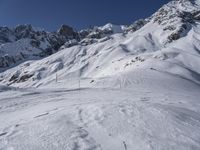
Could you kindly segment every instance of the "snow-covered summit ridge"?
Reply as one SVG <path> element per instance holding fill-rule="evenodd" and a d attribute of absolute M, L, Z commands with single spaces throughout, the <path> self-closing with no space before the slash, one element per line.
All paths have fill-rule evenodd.
<path fill-rule="evenodd" d="M 170 33 L 171 33 L 168 37 L 168 42 L 171 42 L 180 38 L 186 35 L 191 28 L 191 25 L 196 23 L 194 22 L 200 20 L 200 5 L 199 1 L 195 0 L 174 0 L 166 4 L 162 7 L 154 14 L 149 19 L 155 23 L 158 23 L 163 29 L 164 30 Z"/>
<path fill-rule="evenodd" d="M 55 32 L 47 32 L 43 30 L 35 28 L 30 25 L 19 25 L 12 29 L 5 27 L 0 27 L 0 68 L 6 68 L 10 67 L 27 60 L 38 59 L 48 56 L 58 51 L 72 46 L 79 45 L 90 45 L 99 41 L 99 39 L 109 39 L 111 35 L 120 33 L 127 34 L 131 32 L 136 32 L 147 24 L 153 23 L 152 27 L 149 27 L 149 32 L 152 37 L 159 37 L 158 44 L 161 45 L 165 45 L 181 38 L 185 36 L 191 28 L 193 24 L 200 19 L 199 0 L 173 0 L 159 9 L 157 12 L 150 17 L 146 19 L 141 19 L 129 25 L 117 25 L 110 23 L 99 27 L 97 26 L 79 31 L 75 31 L 73 28 L 63 24 L 59 30 Z M 155 26 L 155 24 L 159 24 L 157 31 L 151 33 L 151 28 Z M 17 47 L 16 49 L 10 47 Z M 153 38 L 155 42 L 156 38 Z M 20 44 L 18 43 L 24 43 L 24 44 Z"/>
<path fill-rule="evenodd" d="M 40 59 L 46 56 L 48 56 L 58 51 L 59 50 L 80 44 L 86 45 L 91 44 L 95 42 L 99 39 L 109 36 L 113 34 L 125 32 L 122 30 L 123 26 L 113 24 L 109 23 L 104 26 L 91 28 L 80 31 L 75 31 L 73 28 L 66 25 L 62 25 L 56 32 L 47 32 L 41 29 L 38 29 L 28 24 L 26 25 L 19 25 L 14 28 L 0 27 L 0 68 L 7 68 L 14 65 L 27 60 L 34 59 Z"/>
<path fill-rule="evenodd" d="M 110 23 L 107 24 L 101 27 L 98 27 L 102 30 L 110 30 L 114 32 L 112 33 L 122 33 L 123 31 L 123 26 L 121 25 L 117 25 Z"/>
<path fill-rule="evenodd" d="M 59 74 L 60 80 L 67 80 L 73 78 L 95 79 L 98 80 L 98 85 L 104 82 L 100 79 L 112 79 L 113 84 L 119 80 L 116 76 L 123 74 L 128 74 L 127 81 L 125 82 L 131 83 L 131 74 L 140 70 L 145 70 L 162 72 L 180 77 L 191 81 L 196 84 L 200 84 L 200 80 L 199 76 L 200 72 L 198 65 L 200 62 L 200 47 L 199 43 L 200 39 L 199 8 L 197 5 L 199 3 L 194 3 L 184 0 L 186 1 L 172 1 L 165 5 L 150 17 L 146 19 L 139 20 L 128 26 L 117 26 L 112 24 L 108 24 L 104 26 L 91 28 L 78 32 L 78 39 L 69 39 L 60 49 L 60 51 L 50 56 L 40 60 L 26 62 L 4 72 L 0 74 L 2 83 L 17 85 L 21 85 L 37 86 L 54 83 L 55 79 L 55 74 Z M 112 81 L 104 81 L 108 83 Z M 187 7 L 184 10 L 183 7 Z M 63 32 L 65 33 L 65 28 Z"/>

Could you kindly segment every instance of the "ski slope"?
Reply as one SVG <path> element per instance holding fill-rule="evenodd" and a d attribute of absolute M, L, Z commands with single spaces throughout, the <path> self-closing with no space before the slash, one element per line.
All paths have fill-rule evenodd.
<path fill-rule="evenodd" d="M 62 88 L 62 83 L 56 83 L 54 87 L 48 87 L 36 89 L 8 88 L 2 87 L 2 91 L 0 94 L 1 99 L 0 114 L 0 149 L 5 150 L 9 149 L 24 150 L 53 150 L 57 149 L 82 150 L 100 149 L 105 150 L 109 150 L 113 149 L 118 150 L 153 150 L 157 149 L 168 150 L 196 150 L 200 149 L 200 113 L 199 109 L 200 105 L 199 99 L 200 93 L 199 94 L 200 86 L 184 79 L 168 74 L 153 71 L 144 76 L 144 72 L 133 74 L 134 82 L 130 88 L 123 88 L 115 86 L 112 88 L 83 88 L 83 82 L 79 90 L 78 82 L 75 88 Z"/>

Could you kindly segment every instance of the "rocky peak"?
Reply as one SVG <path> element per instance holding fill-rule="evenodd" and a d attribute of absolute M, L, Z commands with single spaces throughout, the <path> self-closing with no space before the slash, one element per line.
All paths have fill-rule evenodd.
<path fill-rule="evenodd" d="M 197 4 L 196 4 L 194 0 L 174 0 L 170 2 L 162 7 L 152 16 L 152 20 L 160 24 L 165 24 L 169 22 L 174 22 L 178 20 L 185 21 L 183 22 L 190 21 L 198 12 L 199 14 L 200 8 Z"/>
<path fill-rule="evenodd" d="M 58 31 L 57 30 L 58 34 L 59 34 L 63 36 L 73 36 L 71 37 L 75 36 L 76 33 L 75 32 L 72 27 L 71 27 L 67 25 L 62 25 Z"/>
<path fill-rule="evenodd" d="M 101 39 L 108 40 L 112 34 L 117 33 L 121 33 L 125 34 L 129 32 L 134 32 L 138 30 L 144 26 L 148 23 L 154 23 L 159 25 L 165 34 L 167 38 L 163 40 L 163 43 L 166 44 L 178 39 L 187 34 L 187 32 L 191 29 L 192 25 L 196 23 L 196 21 L 200 21 L 200 0 L 173 0 L 162 7 L 155 13 L 149 18 L 139 20 L 130 25 L 125 26 L 121 26 L 112 24 L 106 24 L 105 26 L 89 28 L 81 31 L 77 32 L 71 27 L 67 25 L 63 25 L 59 28 L 57 32 L 51 32 L 41 31 L 37 30 L 30 25 L 20 25 L 13 29 L 10 29 L 6 27 L 0 27 L 0 51 L 2 55 L 0 55 L 0 63 L 5 62 L 1 64 L 7 64 L 5 65 L 0 65 L 0 67 L 7 67 L 17 62 L 15 53 L 9 53 L 6 57 L 2 54 L 7 54 L 7 49 L 11 49 L 15 50 L 18 44 L 20 55 L 20 59 L 25 59 L 34 56 L 32 55 L 42 57 L 50 55 L 58 50 L 80 44 L 81 45 L 88 45 L 100 41 Z M 9 61 L 12 59 L 14 61 Z"/>
<path fill-rule="evenodd" d="M 162 7 L 154 14 L 149 19 L 155 23 L 158 23 L 161 27 L 162 25 L 163 30 L 169 32 L 167 33 L 171 33 L 168 37 L 168 42 L 171 42 L 178 39 L 187 34 L 187 33 L 191 28 L 192 24 L 193 24 L 198 20 L 200 20 L 200 4 L 199 0 L 172 0 L 172 1 L 168 3 Z"/>
<path fill-rule="evenodd" d="M 20 61 L 22 62 L 31 58 L 32 59 L 40 57 L 44 57 L 52 54 L 58 51 L 60 48 L 62 46 L 67 42 L 72 39 L 77 39 L 77 33 L 70 27 L 66 25 L 62 25 L 58 32 L 49 32 L 38 30 L 34 28 L 30 25 L 26 25 L 19 25 L 16 27 L 12 29 L 10 29 L 6 27 L 0 27 L 0 69 L 3 68 L 9 67 Z M 69 44 L 70 47 L 73 44 Z"/>
<path fill-rule="evenodd" d="M 33 27 L 29 24 L 25 25 L 19 25 L 14 29 L 15 37 L 16 35 L 17 39 L 28 38 L 35 38 L 36 32 L 37 31 L 34 31 Z"/>
<path fill-rule="evenodd" d="M 9 36 L 13 34 L 13 31 L 7 27 L 0 27 L 0 44 L 3 44 L 9 42 L 13 42 L 11 41 L 15 40 L 15 37 L 13 37 Z"/>
<path fill-rule="evenodd" d="M 30 24 L 26 24 L 24 25 L 20 25 L 16 26 L 15 30 L 14 28 L 15 33 L 17 33 L 27 31 L 33 31 L 33 29 L 31 25 Z"/>
<path fill-rule="evenodd" d="M 148 19 L 140 19 L 136 21 L 135 22 L 128 26 L 126 26 L 125 31 L 126 32 L 134 32 L 138 30 L 144 26 L 145 24 L 149 22 Z"/>

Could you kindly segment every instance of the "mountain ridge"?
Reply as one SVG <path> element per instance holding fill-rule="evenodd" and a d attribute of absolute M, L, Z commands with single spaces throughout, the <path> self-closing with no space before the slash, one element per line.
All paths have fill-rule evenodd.
<path fill-rule="evenodd" d="M 61 72 L 63 78 L 75 74 L 75 76 L 83 78 L 100 78 L 115 75 L 119 73 L 135 70 L 139 65 L 141 68 L 157 68 L 152 66 L 155 62 L 163 64 L 165 66 L 156 65 L 161 72 L 165 67 L 170 73 L 179 75 L 184 78 L 199 84 L 200 81 L 198 77 L 200 71 L 194 63 L 198 63 L 200 45 L 198 45 L 199 37 L 199 19 L 200 10 L 198 1 L 182 0 L 173 0 L 162 7 L 150 17 L 143 20 L 139 20 L 128 26 L 117 26 L 110 24 L 100 27 L 94 27 L 86 30 L 82 30 L 74 33 L 73 28 L 64 25 L 55 33 L 67 37 L 67 41 L 59 46 L 54 55 L 46 54 L 46 58 L 36 61 L 32 60 L 29 62 L 22 64 L 23 68 L 15 67 L 2 73 L 1 74 L 2 82 L 10 84 L 21 83 L 29 81 L 33 81 L 36 86 L 40 85 L 43 80 L 53 81 L 56 72 Z M 187 42 L 188 37 L 192 42 L 187 44 L 192 46 L 191 48 L 179 46 Z M 186 62 L 181 58 L 184 57 L 192 58 L 191 62 Z M 182 72 L 177 72 L 171 68 L 176 68 Z M 173 67 L 170 63 L 174 64 Z"/>

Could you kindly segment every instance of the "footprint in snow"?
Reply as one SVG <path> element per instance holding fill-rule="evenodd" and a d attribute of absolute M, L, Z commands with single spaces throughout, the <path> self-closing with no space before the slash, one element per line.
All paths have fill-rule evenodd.
<path fill-rule="evenodd" d="M 69 147 L 72 150 L 83 150 L 81 149 L 88 150 L 100 150 L 102 149 L 100 145 L 96 143 L 96 141 L 91 137 L 89 135 L 88 131 L 87 131 L 81 127 L 77 128 L 76 130 L 71 133 Z"/>
<path fill-rule="evenodd" d="M 134 114 L 134 112 L 135 106 L 128 104 L 122 104 L 117 107 L 119 107 L 119 111 L 120 113 L 125 115 L 128 116 L 133 116 Z"/>
<path fill-rule="evenodd" d="M 78 113 L 78 117 L 80 121 L 81 122 L 86 126 L 96 124 L 102 124 L 103 121 L 105 117 L 105 115 L 101 109 L 102 109 L 102 108 L 92 105 L 90 106 L 84 107 L 84 109 L 80 109 L 79 107 Z"/>

